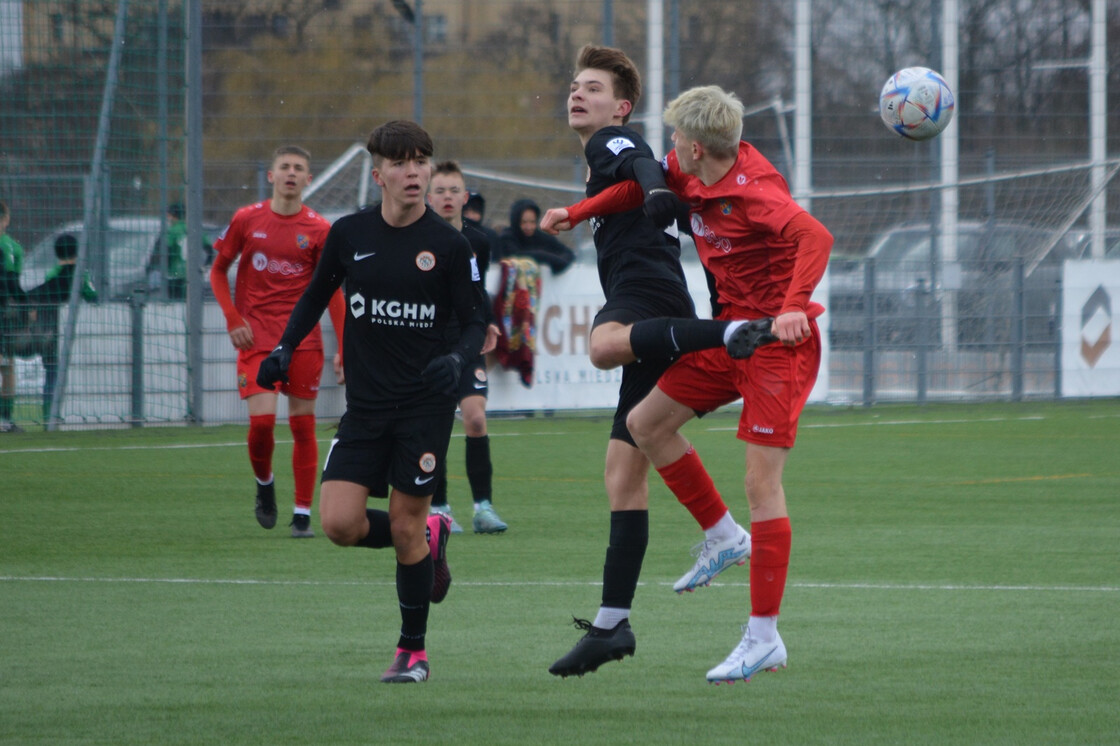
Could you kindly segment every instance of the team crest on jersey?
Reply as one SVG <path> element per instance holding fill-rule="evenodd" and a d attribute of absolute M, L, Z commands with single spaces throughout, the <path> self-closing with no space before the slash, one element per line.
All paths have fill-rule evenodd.
<path fill-rule="evenodd" d="M 308 236 L 304 234 L 296 234 L 296 242 L 299 249 L 304 250 L 308 249 L 310 246 L 310 240 Z"/>
<path fill-rule="evenodd" d="M 429 474 L 435 471 L 437 462 L 436 456 L 431 452 L 422 454 L 419 461 L 419 466 L 422 471 Z"/>
<path fill-rule="evenodd" d="M 480 382 L 486 383 L 487 379 L 487 374 L 485 369 L 481 368 L 475 368 L 475 378 Z"/>
<path fill-rule="evenodd" d="M 730 201 L 726 199 L 721 199 L 719 203 L 721 213 L 726 216 L 731 214 L 732 210 L 732 205 Z"/>
<path fill-rule="evenodd" d="M 432 270 L 436 264 L 435 256 L 429 251 L 423 251 L 416 255 L 416 266 L 422 271 L 426 272 Z"/>
<path fill-rule="evenodd" d="M 636 147 L 633 141 L 628 138 L 619 136 L 611 139 L 605 146 L 616 156 L 621 152 L 627 149 L 631 149 Z"/>

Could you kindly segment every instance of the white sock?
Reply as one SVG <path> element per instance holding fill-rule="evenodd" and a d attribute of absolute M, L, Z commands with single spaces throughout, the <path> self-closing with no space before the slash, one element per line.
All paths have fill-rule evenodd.
<path fill-rule="evenodd" d="M 310 508 L 296 507 L 292 510 L 294 515 L 305 515 L 310 516 L 311 512 Z"/>
<path fill-rule="evenodd" d="M 269 478 L 265 481 L 261 481 L 260 479 L 256 479 L 259 485 L 266 486 L 274 482 L 274 474 L 270 474 Z"/>
<path fill-rule="evenodd" d="M 765 642 L 773 641 L 777 636 L 777 616 L 754 616 L 752 615 L 747 626 L 751 636 Z"/>
<path fill-rule="evenodd" d="M 705 538 L 719 541 L 723 541 L 731 539 L 736 535 L 738 529 L 738 525 L 732 517 L 728 509 L 715 525 L 710 528 L 705 530 Z"/>
<path fill-rule="evenodd" d="M 723 340 L 725 345 L 729 342 L 732 335 L 741 325 L 748 323 L 746 320 L 736 320 L 734 321 L 730 321 L 724 331 L 723 336 Z"/>
<path fill-rule="evenodd" d="M 612 607 L 600 607 L 592 626 L 604 629 L 612 629 L 620 622 L 628 618 L 630 614 L 630 609 Z"/>

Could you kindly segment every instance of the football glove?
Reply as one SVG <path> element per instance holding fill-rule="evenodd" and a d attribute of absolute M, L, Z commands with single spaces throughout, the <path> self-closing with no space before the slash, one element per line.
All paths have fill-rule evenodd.
<path fill-rule="evenodd" d="M 441 393 L 453 396 L 457 395 L 459 382 L 464 362 L 463 356 L 458 352 L 452 352 L 445 355 L 439 356 L 431 360 L 421 374 L 422 381 L 428 386 Z"/>
<path fill-rule="evenodd" d="M 775 320 L 772 316 L 746 322 L 739 326 L 732 334 L 726 346 L 729 356 L 734 359 L 745 359 L 751 357 L 759 346 L 780 341 L 778 337 L 771 332 Z"/>
<path fill-rule="evenodd" d="M 664 229 L 676 222 L 684 206 L 683 202 L 669 189 L 664 187 L 658 187 L 649 190 L 645 196 L 643 204 L 643 213 L 660 229 Z M 683 212 L 687 214 L 687 208 Z"/>
<path fill-rule="evenodd" d="M 287 373 L 292 359 L 292 350 L 288 345 L 280 344 L 262 361 L 259 367 L 256 380 L 258 385 L 266 389 L 273 390 L 277 382 L 288 383 Z"/>

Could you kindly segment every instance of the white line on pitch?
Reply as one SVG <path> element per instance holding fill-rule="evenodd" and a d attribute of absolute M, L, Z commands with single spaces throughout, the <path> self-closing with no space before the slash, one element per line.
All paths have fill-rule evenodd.
<path fill-rule="evenodd" d="M 282 580 L 250 579 L 160 578 L 115 578 L 48 576 L 0 576 L 0 582 L 123 583 L 154 584 L 240 585 L 313 586 L 394 586 L 394 581 Z M 842 583 L 806 582 L 791 582 L 787 587 L 809 589 L 915 591 L 990 591 L 1120 593 L 1119 586 L 1052 586 L 993 584 L 989 585 L 937 584 Z M 597 581 L 457 581 L 455 587 L 581 587 L 602 585 Z M 730 583 L 716 582 L 712 586 L 749 587 L 748 583 Z M 638 585 L 670 586 L 672 582 L 642 583 Z"/>

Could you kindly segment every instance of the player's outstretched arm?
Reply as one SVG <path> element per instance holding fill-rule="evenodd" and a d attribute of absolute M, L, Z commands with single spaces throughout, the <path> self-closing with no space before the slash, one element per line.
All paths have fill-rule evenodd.
<path fill-rule="evenodd" d="M 592 217 L 618 213 L 633 209 L 643 204 L 643 195 L 640 185 L 632 180 L 626 180 L 608 187 L 593 197 L 589 197 L 565 208 L 554 208 L 547 211 L 539 224 L 541 229 L 553 235 L 562 230 L 569 230 L 580 223 Z"/>

